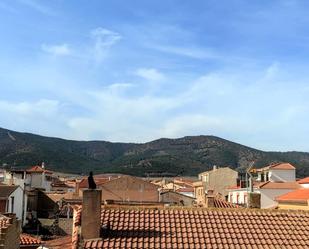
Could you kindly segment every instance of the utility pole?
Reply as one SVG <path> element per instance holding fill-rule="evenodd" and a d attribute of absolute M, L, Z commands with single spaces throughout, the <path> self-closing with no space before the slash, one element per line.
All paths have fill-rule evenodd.
<path fill-rule="evenodd" d="M 254 165 L 255 161 L 252 161 L 246 171 L 246 180 L 247 196 L 247 201 L 246 205 L 248 208 L 248 199 L 249 195 L 248 194 L 253 192 L 253 179 L 250 171 L 251 171 Z M 248 184 L 248 180 L 249 182 L 249 187 Z"/>

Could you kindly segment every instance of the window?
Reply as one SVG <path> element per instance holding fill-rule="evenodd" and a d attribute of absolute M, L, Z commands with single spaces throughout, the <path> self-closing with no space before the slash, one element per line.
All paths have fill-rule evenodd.
<path fill-rule="evenodd" d="M 14 196 L 12 196 L 11 199 L 11 213 L 14 213 Z"/>
<path fill-rule="evenodd" d="M 269 181 L 269 173 L 267 171 L 265 174 L 265 181 Z"/>
<path fill-rule="evenodd" d="M 204 176 L 204 180 L 203 178 L 204 182 L 208 182 L 209 180 L 209 175 L 207 174 L 205 175 Z"/>

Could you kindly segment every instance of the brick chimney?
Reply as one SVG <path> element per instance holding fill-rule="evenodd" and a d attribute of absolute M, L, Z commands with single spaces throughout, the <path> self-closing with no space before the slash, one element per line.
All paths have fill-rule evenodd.
<path fill-rule="evenodd" d="M 101 219 L 101 206 L 102 190 L 97 189 L 91 190 L 93 189 L 88 189 L 83 191 L 82 213 L 81 222 L 81 234 L 83 239 L 91 239 L 98 238 L 100 237 Z"/>
<path fill-rule="evenodd" d="M 211 208 L 215 206 L 214 203 L 215 196 L 214 194 L 214 190 L 209 189 L 207 192 L 206 199 L 206 207 Z"/>
<path fill-rule="evenodd" d="M 75 194 L 78 199 L 79 196 L 80 184 L 81 180 L 77 179 L 76 178 L 75 187 Z"/>

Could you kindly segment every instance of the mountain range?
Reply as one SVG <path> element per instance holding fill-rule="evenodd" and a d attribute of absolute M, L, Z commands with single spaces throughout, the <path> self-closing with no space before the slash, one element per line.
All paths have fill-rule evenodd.
<path fill-rule="evenodd" d="M 91 170 L 97 173 L 122 173 L 141 176 L 174 176 L 178 175 L 195 176 L 199 173 L 211 169 L 213 165 L 222 166 L 228 166 L 239 171 L 244 171 L 253 160 L 256 167 L 261 167 L 273 162 L 288 162 L 293 164 L 297 169 L 297 177 L 309 176 L 309 153 L 303 152 L 268 152 L 255 149 L 214 136 L 191 136 L 175 139 L 163 138 L 145 143 L 115 143 L 104 141 L 79 141 L 69 140 L 13 131 L 6 129 L 0 128 L 0 166 L 7 167 L 24 168 L 44 162 L 48 169 L 61 172 L 82 174 L 86 174 Z"/>

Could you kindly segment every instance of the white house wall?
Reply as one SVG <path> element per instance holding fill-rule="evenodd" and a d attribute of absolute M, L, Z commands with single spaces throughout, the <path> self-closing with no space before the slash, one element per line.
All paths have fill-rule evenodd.
<path fill-rule="evenodd" d="M 261 208 L 272 208 L 276 206 L 277 206 L 278 203 L 275 200 L 275 198 L 279 196 L 287 193 L 293 191 L 292 189 L 260 189 L 261 197 Z"/>
<path fill-rule="evenodd" d="M 10 197 L 14 197 L 14 204 L 13 213 L 15 213 L 17 218 L 20 220 L 22 220 L 23 216 L 23 211 L 25 211 L 27 202 L 26 197 L 24 203 L 23 201 L 23 191 L 19 186 L 8 198 L 8 212 L 11 212 L 12 210 L 12 198 Z M 25 209 L 23 209 L 23 204 L 25 205 Z M 24 217 L 25 219 L 25 216 Z"/>
<path fill-rule="evenodd" d="M 307 184 L 299 184 L 304 188 L 309 188 L 309 183 L 305 183 Z"/>
<path fill-rule="evenodd" d="M 246 204 L 247 200 L 247 193 L 248 193 L 246 189 L 242 189 L 240 190 L 230 191 L 228 195 L 228 202 L 230 202 L 236 204 Z M 238 199 L 237 197 L 238 195 Z"/>
<path fill-rule="evenodd" d="M 275 182 L 294 182 L 295 180 L 295 170 L 278 170 L 272 169 L 268 172 L 270 172 L 269 178 L 270 176 L 270 181 Z"/>

